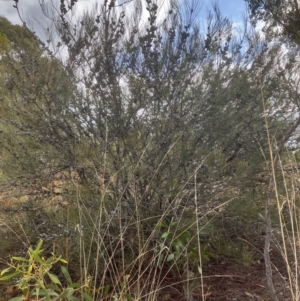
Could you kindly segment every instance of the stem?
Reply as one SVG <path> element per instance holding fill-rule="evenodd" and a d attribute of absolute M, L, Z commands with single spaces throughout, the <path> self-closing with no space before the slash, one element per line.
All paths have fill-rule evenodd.
<path fill-rule="evenodd" d="M 260 84 L 261 91 L 261 95 L 263 106 L 265 122 L 266 129 L 271 162 L 271 166 L 272 170 L 270 177 L 268 191 L 268 196 L 266 201 L 265 212 L 265 221 L 266 233 L 264 250 L 264 254 L 266 273 L 267 283 L 271 299 L 274 301 L 278 301 L 275 290 L 272 277 L 272 269 L 270 257 L 270 249 L 272 228 L 270 212 L 270 206 L 272 198 L 272 193 L 274 190 L 277 198 L 278 198 L 277 192 L 276 173 L 275 169 L 278 163 L 280 153 L 281 153 L 287 141 L 291 136 L 294 132 L 300 123 L 300 117 L 293 123 L 291 125 L 284 135 L 277 148 L 274 155 L 273 153 L 270 136 L 266 112 L 264 97 L 263 93 L 262 84 Z"/>

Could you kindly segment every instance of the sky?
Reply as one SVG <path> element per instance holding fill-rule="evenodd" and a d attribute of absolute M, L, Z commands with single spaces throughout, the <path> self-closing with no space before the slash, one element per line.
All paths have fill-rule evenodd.
<path fill-rule="evenodd" d="M 246 11 L 246 7 L 245 2 L 244 0 L 220 0 L 219 2 L 220 8 L 223 14 L 233 20 L 237 22 L 241 20 L 243 15 Z M 209 4 L 212 2 L 209 0 L 205 0 L 206 5 L 207 4 Z"/>
<path fill-rule="evenodd" d="M 219 0 L 219 5 L 222 13 L 233 21 L 237 23 L 241 22 L 243 14 L 245 11 L 245 0 Z M 42 0 L 19 0 L 19 5 L 21 13 L 24 17 L 28 17 L 33 16 L 37 17 L 41 15 L 41 12 L 39 3 Z M 13 0 L 0 0 L 0 15 L 5 17 L 15 24 L 21 24 L 19 17 L 15 8 L 13 8 L 14 2 Z M 89 0 L 78 0 L 78 9 L 82 10 L 86 8 L 95 1 Z M 202 11 L 201 15 L 205 16 L 207 9 L 206 7 L 212 4 L 213 0 L 202 0 L 203 4 L 202 7 Z"/>

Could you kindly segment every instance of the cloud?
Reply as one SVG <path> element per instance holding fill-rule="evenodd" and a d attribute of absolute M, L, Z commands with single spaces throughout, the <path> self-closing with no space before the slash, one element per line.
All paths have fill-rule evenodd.
<path fill-rule="evenodd" d="M 14 1 L 12 0 L 0 0 L 1 10 L 0 16 L 1 14 L 1 16 L 6 18 L 11 22 L 14 24 L 21 24 L 21 22 L 18 15 L 16 9 L 12 6 L 14 5 Z M 27 1 L 29 1 L 28 0 L 24 0 Z M 30 1 L 32 0 L 29 0 Z"/>
<path fill-rule="evenodd" d="M 19 0 L 18 6 L 22 17 L 27 20 L 33 18 L 39 20 L 44 19 L 44 16 L 40 6 L 41 1 L 33 0 Z M 22 24 L 17 11 L 13 6 L 15 4 L 13 0 L 0 0 L 1 11 L 0 15 L 1 15 L 9 20 L 14 24 Z M 76 12 L 80 13 L 93 8 L 95 1 L 83 0 L 79 0 L 76 5 Z M 165 14 L 169 7 L 169 0 L 158 0 L 158 5 L 160 9 L 160 18 Z M 145 23 L 148 17 L 146 9 L 146 1 L 142 0 L 143 10 L 142 19 Z M 122 6 L 129 12 L 134 9 L 134 0 Z M 49 1 L 45 1 L 45 3 L 51 3 L 58 8 L 59 7 L 58 0 Z M 119 3 L 123 3 L 125 1 L 119 0 Z"/>
<path fill-rule="evenodd" d="M 33 29 L 42 40 L 46 40 L 45 30 L 49 21 L 43 13 L 40 4 L 42 1 L 59 10 L 60 0 L 19 0 L 18 6 L 22 19 L 28 24 L 31 29 Z M 219 2 L 221 13 L 222 11 L 223 16 L 228 16 L 233 22 L 236 29 L 242 28 L 242 19 L 243 11 L 245 14 L 246 8 L 244 0 L 228 0 Z M 14 24 L 22 24 L 17 11 L 13 6 L 14 4 L 14 0 L 0 0 L 0 4 L 1 10 L 0 14 L 10 20 Z M 76 14 L 79 15 L 88 10 L 95 9 L 95 3 L 105 1 L 103 0 L 78 0 L 76 4 Z M 118 4 L 126 3 L 118 9 L 119 12 L 125 10 L 128 19 L 132 18 L 138 0 L 117 0 Z M 212 0 L 199 0 L 202 7 L 202 9 L 198 17 L 198 21 L 201 22 L 204 32 L 206 28 L 207 9 L 212 8 Z M 170 0 L 155 0 L 159 8 L 159 12 L 157 22 L 159 24 L 163 21 L 170 8 Z M 146 0 L 141 0 L 142 8 L 141 20 L 139 25 L 142 27 L 147 24 L 149 15 L 146 9 Z M 186 0 L 179 0 L 180 4 L 186 3 Z M 191 3 L 195 1 L 190 0 Z"/>
<path fill-rule="evenodd" d="M 19 4 L 20 15 L 21 13 L 22 18 L 25 18 L 31 15 L 36 15 L 41 13 L 40 4 L 39 6 L 39 1 L 33 0 L 20 0 L 18 6 Z M 2 0 L 1 3 L 1 7 L 3 10 L 0 14 L 5 17 L 15 24 L 21 24 L 21 21 L 18 15 L 17 10 L 12 6 L 15 4 L 13 0 Z"/>

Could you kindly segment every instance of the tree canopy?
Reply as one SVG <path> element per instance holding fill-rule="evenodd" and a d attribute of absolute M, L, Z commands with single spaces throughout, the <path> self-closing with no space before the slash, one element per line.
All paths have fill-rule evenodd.
<path fill-rule="evenodd" d="M 248 4 L 250 11 L 252 19 L 255 23 L 259 20 L 265 22 L 265 32 L 271 37 L 280 37 L 286 42 L 290 42 L 295 43 L 299 45 L 300 41 L 299 31 L 300 27 L 300 14 L 299 5 L 298 1 L 290 0 L 245 0 Z"/>
<path fill-rule="evenodd" d="M 264 160 L 259 146 L 264 149 L 267 144 L 261 92 L 263 87 L 270 129 L 278 140 L 289 124 L 288 120 L 296 103 L 288 97 L 295 92 L 296 82 L 292 82 L 288 71 L 280 79 L 277 75 L 285 69 L 278 63 L 281 47 L 267 44 L 256 32 L 246 31 L 240 35 L 235 35 L 232 23 L 220 13 L 216 4 L 208 14 L 206 31 L 201 30 L 197 22 L 196 9 L 184 10 L 173 2 L 162 20 L 158 19 L 158 5 L 148 0 L 146 8 L 149 16 L 148 23 L 141 27 L 142 5 L 136 1 L 130 21 L 126 14 L 126 9 L 106 2 L 85 13 L 73 24 L 67 15 L 75 8 L 62 6 L 59 14 L 51 17 L 58 36 L 47 47 L 27 29 L 11 24 L 2 17 L 0 29 L 10 42 L 11 48 L 2 58 L 1 63 L 4 69 L 5 89 L 1 118 L 6 150 L 23 162 L 20 166 L 30 164 L 30 173 L 35 174 L 50 164 L 59 169 L 87 169 L 92 174 L 103 173 L 104 157 L 110 174 L 116 174 L 118 179 L 113 185 L 122 183 L 120 188 L 111 188 L 121 198 L 124 191 L 135 182 L 136 192 L 145 199 L 159 199 L 164 195 L 174 196 L 181 188 L 174 189 L 174 182 L 186 182 L 211 152 L 216 153 L 221 163 L 216 165 L 213 160 L 207 171 L 207 181 L 218 165 L 217 180 L 235 173 L 235 165 L 245 162 Z M 65 58 L 61 60 L 52 54 L 65 47 Z M 280 123 L 282 131 L 277 131 Z M 253 167 L 253 173 L 259 172 Z M 205 186 L 205 181 L 198 184 Z"/>

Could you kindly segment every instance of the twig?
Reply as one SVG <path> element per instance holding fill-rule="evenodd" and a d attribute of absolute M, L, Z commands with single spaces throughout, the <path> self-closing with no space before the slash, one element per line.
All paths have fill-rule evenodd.
<path fill-rule="evenodd" d="M 289 128 L 283 136 L 275 152 L 273 157 L 273 153 L 268 125 L 267 117 L 265 113 L 266 112 L 263 91 L 261 82 L 260 84 L 261 92 L 261 98 L 262 100 L 264 113 L 267 136 L 268 140 L 272 171 L 269 180 L 269 184 L 265 209 L 265 223 L 266 231 L 264 251 L 265 265 L 266 271 L 267 283 L 271 299 L 274 301 L 278 301 L 275 290 L 273 282 L 272 273 L 272 267 L 270 257 L 270 248 L 272 232 L 272 228 L 270 212 L 270 205 L 272 197 L 272 193 L 275 188 L 275 193 L 277 192 L 276 177 L 275 179 L 276 169 L 275 171 L 279 158 L 279 156 L 285 145 L 285 144 L 294 132 L 300 123 L 300 118 L 297 119 Z"/>

